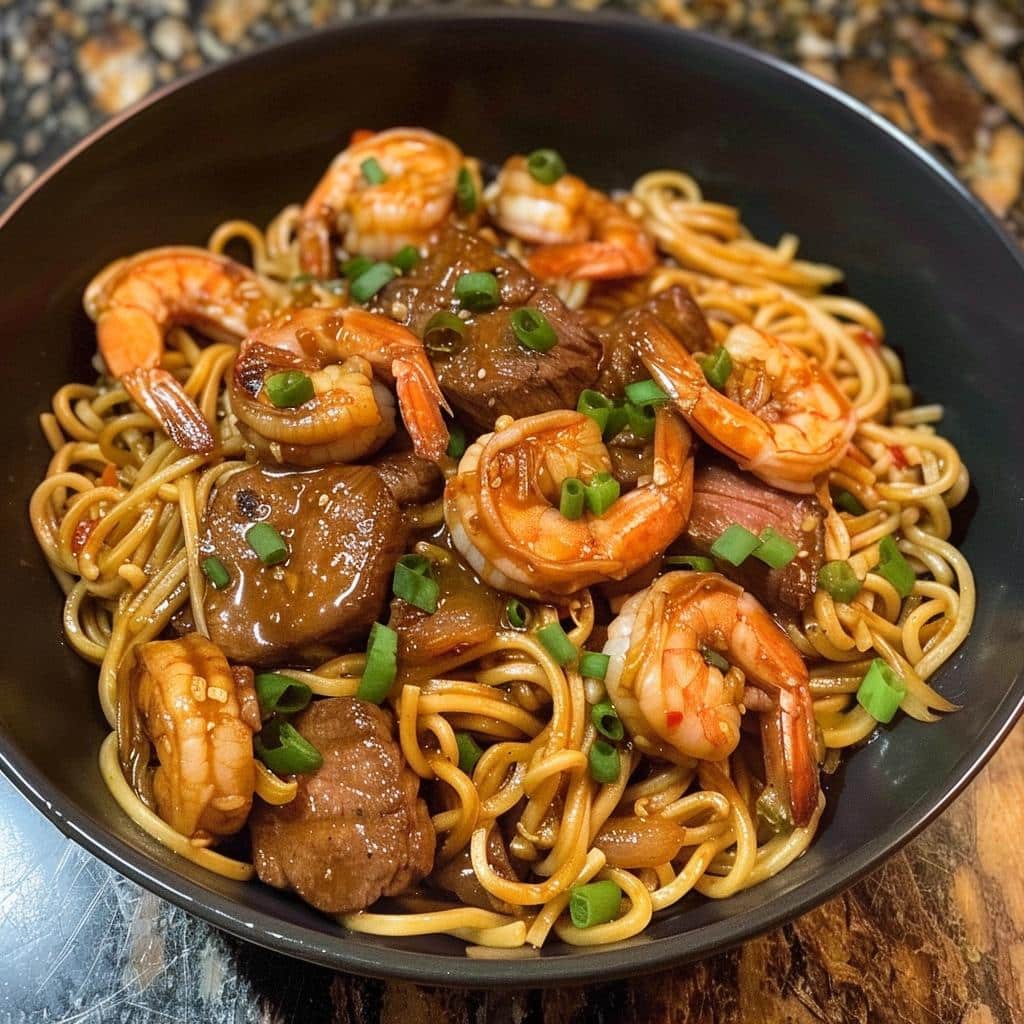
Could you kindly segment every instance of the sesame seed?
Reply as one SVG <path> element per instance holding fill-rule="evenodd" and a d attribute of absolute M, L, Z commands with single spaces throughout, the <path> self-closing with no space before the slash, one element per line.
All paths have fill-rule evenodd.
<path fill-rule="evenodd" d="M 228 694 L 226 690 L 217 686 L 210 686 L 207 691 L 207 695 L 210 699 L 219 703 L 226 703 L 228 698 Z"/>
<path fill-rule="evenodd" d="M 207 695 L 207 682 L 204 677 L 197 675 L 193 675 L 191 681 L 191 692 L 196 701 L 202 701 L 206 699 Z"/>
<path fill-rule="evenodd" d="M 477 378 L 480 380 L 484 380 L 486 377 L 486 370 L 484 367 L 480 367 L 477 372 Z"/>

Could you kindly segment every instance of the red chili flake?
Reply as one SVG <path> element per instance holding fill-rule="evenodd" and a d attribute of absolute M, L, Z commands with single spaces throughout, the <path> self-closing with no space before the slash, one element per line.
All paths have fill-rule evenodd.
<path fill-rule="evenodd" d="M 73 533 L 71 543 L 71 550 L 76 555 L 82 551 L 99 520 L 92 519 L 90 520 L 83 520 L 78 523 Z"/>
<path fill-rule="evenodd" d="M 855 337 L 864 347 L 875 348 L 880 348 L 880 340 L 877 334 L 867 328 L 863 328 L 855 331 Z"/>
<path fill-rule="evenodd" d="M 113 463 L 107 463 L 100 477 L 100 481 L 102 485 L 112 487 L 117 486 L 118 482 L 116 467 Z"/>
<path fill-rule="evenodd" d="M 351 134 L 349 142 L 350 146 L 355 145 L 372 137 L 377 133 L 371 130 L 365 129 L 356 129 Z"/>
<path fill-rule="evenodd" d="M 673 710 L 666 713 L 666 724 L 669 729 L 674 728 L 679 725 L 683 718 L 683 713 L 677 710 Z"/>
<path fill-rule="evenodd" d="M 894 465 L 899 469 L 904 469 L 908 467 L 909 463 L 906 455 L 902 447 L 897 445 L 890 445 L 889 450 L 893 460 Z"/>

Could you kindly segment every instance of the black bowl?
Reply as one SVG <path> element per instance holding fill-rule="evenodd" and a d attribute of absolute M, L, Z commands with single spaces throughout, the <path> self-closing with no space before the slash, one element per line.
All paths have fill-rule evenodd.
<path fill-rule="evenodd" d="M 212 70 L 164 91 L 96 133 L 35 184 L 3 218 L 0 234 L 0 325 L 7 385 L 0 409 L 5 571 L 0 584 L 6 642 L 0 681 L 0 764 L 24 793 L 65 832 L 124 874 L 227 931 L 277 950 L 348 971 L 437 983 L 526 985 L 608 978 L 699 957 L 777 925 L 839 892 L 907 840 L 961 791 L 1009 729 L 1023 706 L 1024 536 L 1018 521 L 1024 501 L 1024 429 L 1020 390 L 1024 383 L 1024 260 L 976 200 L 938 163 L 876 115 L 816 79 L 739 46 L 626 18 L 501 13 L 421 14 L 363 22 L 296 40 Z M 93 273 L 114 257 L 159 244 L 204 242 L 215 223 L 231 215 L 264 222 L 283 204 L 303 197 L 354 127 L 428 125 L 490 161 L 541 145 L 556 145 L 574 170 L 603 187 L 626 186 L 642 171 L 663 166 L 685 168 L 702 182 L 708 196 L 740 206 L 753 231 L 767 238 L 795 230 L 809 255 L 845 267 L 851 292 L 881 313 L 921 396 L 947 405 L 943 431 L 959 446 L 973 474 L 979 504 L 963 545 L 978 579 L 980 605 L 971 638 L 938 676 L 937 687 L 964 709 L 931 726 L 903 718 L 850 757 L 820 835 L 806 856 L 773 880 L 722 903 L 692 899 L 655 919 L 643 937 L 603 952 L 547 947 L 540 959 L 511 962 L 467 960 L 459 942 L 441 938 L 402 941 L 352 935 L 297 901 L 263 886 L 230 883 L 176 858 L 139 831 L 112 802 L 97 770 L 97 751 L 106 730 L 96 698 L 95 675 L 61 640 L 59 593 L 34 543 L 26 515 L 28 498 L 49 457 L 36 420 L 61 382 L 89 378 L 95 335 L 81 309 L 82 289 Z"/>

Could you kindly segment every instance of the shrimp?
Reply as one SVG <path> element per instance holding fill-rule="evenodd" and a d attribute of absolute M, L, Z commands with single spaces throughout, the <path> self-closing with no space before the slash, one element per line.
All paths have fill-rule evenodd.
<path fill-rule="evenodd" d="M 237 342 L 284 301 L 284 290 L 232 260 L 203 249 L 181 246 L 151 249 L 110 264 L 89 283 L 84 296 L 85 311 L 97 324 L 98 347 L 111 376 L 118 378 L 132 399 L 157 421 L 174 443 L 186 451 L 208 454 L 216 447 L 212 430 L 177 378 L 159 366 L 164 353 L 164 338 L 172 326 L 183 324 L 194 326 L 216 340 Z"/>
<path fill-rule="evenodd" d="M 452 209 L 458 176 L 464 162 L 462 152 L 450 141 L 424 129 L 396 128 L 355 138 L 351 145 L 336 157 L 302 208 L 298 226 L 300 261 L 303 269 L 320 277 L 329 277 L 332 265 L 330 243 L 332 232 L 341 231 L 348 252 L 380 257 L 391 256 L 405 244 L 422 244 L 433 229 L 441 225 Z M 386 177 L 378 183 L 367 180 L 363 164 L 372 159 Z"/>
<path fill-rule="evenodd" d="M 449 437 L 440 410 L 449 411 L 421 341 L 406 328 L 388 318 L 357 309 L 304 308 L 287 314 L 251 333 L 241 346 L 229 390 L 231 406 L 247 438 L 259 449 L 268 449 L 280 459 L 302 465 L 317 465 L 335 461 L 352 461 L 377 449 L 394 431 L 394 401 L 381 381 L 395 385 L 401 413 L 417 454 L 436 463 L 445 454 Z M 306 370 L 313 383 L 313 397 L 294 408 L 277 408 L 268 398 L 263 384 L 272 373 L 290 369 Z"/>
<path fill-rule="evenodd" d="M 588 186 L 578 177 L 567 173 L 550 185 L 536 181 L 529 172 L 526 157 L 514 156 L 507 160 L 497 179 L 491 206 L 492 216 L 501 227 L 517 237 L 541 245 L 525 259 L 528 270 L 541 279 L 610 279 L 643 275 L 655 265 L 654 243 L 638 221 L 605 194 Z"/>
<path fill-rule="evenodd" d="M 149 642 L 135 647 L 129 657 L 129 673 L 119 695 L 118 728 L 122 765 L 129 771 L 136 789 L 153 804 L 160 817 L 181 834 L 201 844 L 238 832 L 244 825 L 252 805 L 256 777 L 252 734 L 259 729 L 260 718 L 250 669 L 231 669 L 219 647 L 195 632 L 174 640 Z M 151 751 L 159 762 L 148 785 L 138 781 L 148 773 Z"/>
<path fill-rule="evenodd" d="M 812 493 L 815 480 L 840 461 L 858 424 L 855 410 L 829 371 L 794 347 L 745 323 L 731 328 L 723 343 L 733 365 L 723 391 L 713 388 L 696 359 L 652 316 L 643 320 L 637 341 L 639 355 L 653 377 L 675 400 L 691 427 L 708 443 L 769 484 L 788 491 Z"/>
<path fill-rule="evenodd" d="M 623 579 L 658 556 L 685 528 L 692 498 L 693 460 L 691 434 L 673 408 L 665 406 L 657 411 L 654 439 L 654 466 L 651 480 L 615 501 L 601 516 L 588 511 L 575 521 L 563 517 L 558 506 L 561 483 L 572 476 L 587 482 L 594 474 L 610 471 L 610 460 L 597 423 L 576 411 L 554 411 L 517 420 L 499 419 L 497 432 L 481 437 L 467 450 L 445 492 L 444 515 L 455 546 L 485 582 L 497 589 L 533 598 L 566 596 L 600 581 Z"/>
<path fill-rule="evenodd" d="M 795 647 L 754 597 L 717 573 L 674 572 L 661 576 L 652 586 L 631 596 L 610 625 L 604 651 L 610 658 L 605 681 L 610 698 L 639 748 L 677 762 L 680 757 L 720 762 L 737 748 L 744 699 L 743 684 L 739 671 L 723 672 L 705 659 L 705 649 L 721 653 L 767 696 L 748 694 L 747 705 L 762 706 L 761 731 L 767 781 L 797 826 L 808 824 L 818 804 L 818 782 L 816 730 L 806 665 Z"/>

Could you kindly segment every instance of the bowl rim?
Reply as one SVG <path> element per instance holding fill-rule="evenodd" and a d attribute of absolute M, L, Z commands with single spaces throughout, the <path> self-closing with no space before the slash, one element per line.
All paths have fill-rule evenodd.
<path fill-rule="evenodd" d="M 338 970 L 380 978 L 463 987 L 540 986 L 597 981 L 650 972 L 722 952 L 781 925 L 838 895 L 898 850 L 949 807 L 984 766 L 1024 712 L 1024 677 L 1018 677 L 1007 689 L 970 750 L 949 768 L 953 782 L 935 802 L 917 801 L 881 833 L 837 861 L 827 880 L 812 878 L 747 912 L 641 945 L 621 944 L 602 951 L 533 959 L 485 960 L 354 943 L 339 935 L 322 932 L 240 904 L 141 854 L 75 805 L 73 800 L 51 786 L 0 723 L 0 769 L 26 798 L 64 834 L 124 876 L 219 929 L 264 948 Z M 667 39 L 678 33 L 696 40 L 702 47 L 773 69 L 801 88 L 810 88 L 869 123 L 904 149 L 986 225 L 1024 274 L 1024 251 L 990 210 L 939 159 L 885 118 L 839 88 L 778 57 L 704 31 L 685 30 L 624 12 L 478 8 L 461 9 L 430 7 L 378 16 L 363 14 L 327 27 L 303 29 L 255 50 L 197 70 L 164 85 L 97 126 L 52 163 L 0 213 L 0 232 L 55 177 L 89 147 L 140 113 L 198 81 L 233 72 L 238 66 L 263 61 L 267 55 L 379 24 L 386 26 L 414 25 L 428 21 L 467 22 L 532 21 L 563 25 L 569 32 L 592 24 Z"/>

